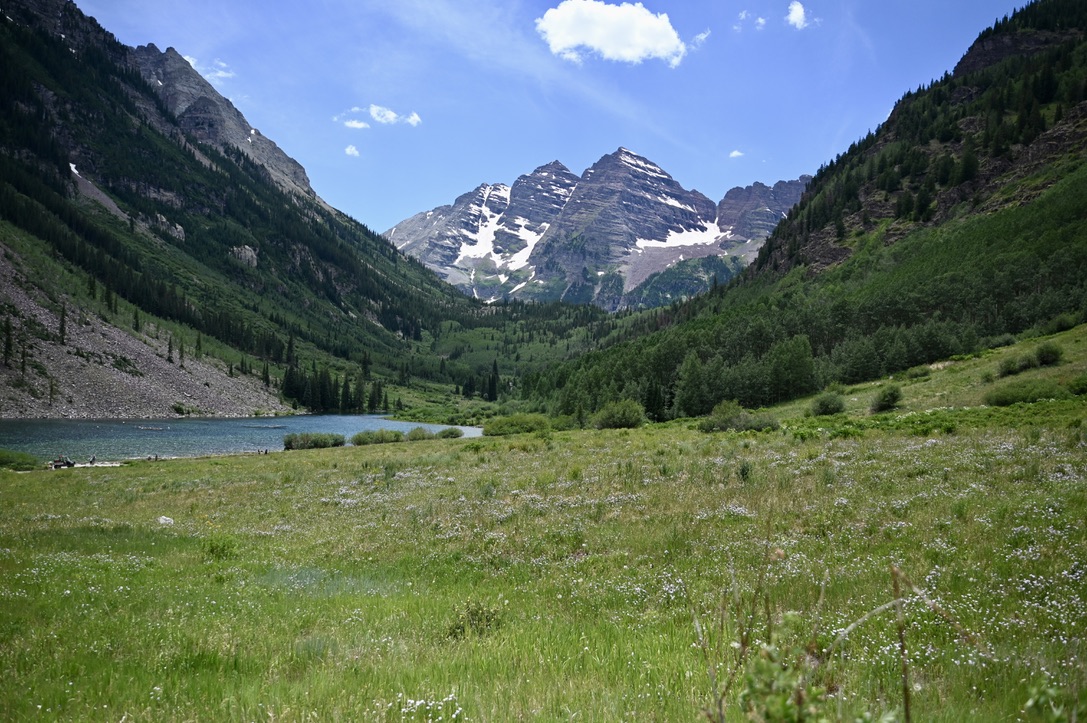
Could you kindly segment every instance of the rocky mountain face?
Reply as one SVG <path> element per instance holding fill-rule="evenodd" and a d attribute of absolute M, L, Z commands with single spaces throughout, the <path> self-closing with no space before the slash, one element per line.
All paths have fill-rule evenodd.
<path fill-rule="evenodd" d="M 492 297 L 493 292 L 511 277 L 521 278 L 535 247 L 565 207 L 579 179 L 561 163 L 554 161 L 518 178 L 512 186 L 484 184 L 458 197 L 452 204 L 418 214 L 398 224 L 384 234 L 402 251 L 417 258 L 451 283 L 476 296 Z"/>
<path fill-rule="evenodd" d="M 467 320 L 480 309 L 368 228 L 330 208 L 315 196 L 301 167 L 255 128 L 175 51 L 127 47 L 69 0 L 6 0 L 0 13 L 0 290 L 0 416 L 159 416 L 185 413 L 247 415 L 259 410 L 360 408 L 361 386 L 410 373 L 402 364 L 424 332 L 452 319 Z M 448 368 L 442 383 L 460 383 L 476 370 L 435 357 L 432 369 Z M 350 377 L 354 398 L 341 393 Z"/>
<path fill-rule="evenodd" d="M 161 52 L 153 43 L 133 49 L 130 56 L 142 75 L 156 90 L 184 133 L 192 139 L 222 149 L 237 148 L 250 159 L 267 170 L 272 181 L 283 190 L 317 199 L 302 165 L 289 156 L 272 141 L 250 125 L 240 111 L 195 70 L 173 47 Z"/>
<path fill-rule="evenodd" d="M 457 198 L 453 204 L 415 215 L 388 230 L 385 234 L 400 250 L 415 257 L 467 293 L 488 300 L 506 297 L 590 303 L 609 309 L 642 305 L 648 297 L 667 304 L 673 299 L 664 288 L 646 296 L 637 287 L 680 261 L 732 255 L 743 261 L 751 259 L 778 220 L 799 200 L 807 178 L 776 183 L 772 188 L 760 183 L 732 190 L 717 204 L 698 191 L 685 189 L 659 166 L 623 147 L 597 161 L 578 178 L 557 160 L 517 179 L 513 185 L 484 185 Z M 697 264 L 684 264 L 691 271 L 676 275 L 683 296 L 710 283 L 721 266 L 717 264 L 711 274 Z"/>

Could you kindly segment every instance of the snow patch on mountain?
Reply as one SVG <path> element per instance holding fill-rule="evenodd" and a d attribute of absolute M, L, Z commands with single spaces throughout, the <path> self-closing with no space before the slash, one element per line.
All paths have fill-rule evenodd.
<path fill-rule="evenodd" d="M 721 232 L 716 221 L 700 228 L 679 230 L 672 230 L 664 240 L 642 239 L 637 239 L 636 245 L 639 250 L 650 248 L 675 248 L 689 246 L 709 246 L 717 243 L 725 236 Z"/>

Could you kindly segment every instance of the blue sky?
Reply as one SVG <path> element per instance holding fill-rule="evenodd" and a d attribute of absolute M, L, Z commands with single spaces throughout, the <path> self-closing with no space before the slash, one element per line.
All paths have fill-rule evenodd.
<path fill-rule="evenodd" d="M 304 3 L 260 0 L 76 0 L 77 5 L 128 45 L 171 46 L 187 58 L 267 136 L 304 165 L 319 196 L 379 232 L 413 214 L 446 203 L 482 183 L 507 183 L 555 159 L 579 174 L 604 154 L 623 146 L 656 162 L 687 189 L 696 188 L 717 202 L 732 187 L 794 178 L 812 172 L 880 124 L 903 93 L 949 72 L 981 31 L 1025 3 L 1021 0 L 653 0 L 631 3 L 605 0 L 312 0 Z"/>

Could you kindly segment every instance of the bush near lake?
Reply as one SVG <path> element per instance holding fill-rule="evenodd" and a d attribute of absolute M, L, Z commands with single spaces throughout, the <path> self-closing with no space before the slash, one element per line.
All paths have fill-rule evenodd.
<path fill-rule="evenodd" d="M 351 444 L 355 446 L 361 446 L 377 444 L 399 443 L 405 441 L 405 435 L 401 432 L 393 430 L 381 429 L 376 430 L 367 430 L 359 432 L 352 436 L 351 440 Z"/>
<path fill-rule="evenodd" d="M 436 435 L 434 433 L 423 427 L 415 427 L 408 432 L 406 436 L 407 441 L 422 441 L 435 439 Z"/>
<path fill-rule="evenodd" d="M 41 462 L 35 457 L 26 453 L 4 449 L 0 449 L 0 468 L 18 471 L 27 471 L 41 468 Z"/>
<path fill-rule="evenodd" d="M 343 434 L 323 433 L 291 433 L 284 436 L 284 450 L 316 449 L 345 446 L 345 438 Z"/>
<path fill-rule="evenodd" d="M 985 404 L 992 406 L 1008 406 L 1018 403 L 1028 403 L 1051 399 L 1064 399 L 1071 396 L 1070 392 L 1051 379 L 1021 379 L 1002 385 L 987 392 L 984 397 Z"/>
<path fill-rule="evenodd" d="M 550 420 L 545 415 L 536 413 L 519 413 L 513 415 L 491 418 L 484 423 L 483 432 L 484 436 L 501 436 L 546 431 L 551 428 Z"/>
<path fill-rule="evenodd" d="M 462 429 L 455 427 L 448 427 L 439 431 L 435 436 L 440 439 L 455 439 L 463 437 L 464 433 Z"/>

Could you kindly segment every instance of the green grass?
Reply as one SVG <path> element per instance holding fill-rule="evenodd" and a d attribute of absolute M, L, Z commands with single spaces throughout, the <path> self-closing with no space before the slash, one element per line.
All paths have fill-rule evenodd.
<path fill-rule="evenodd" d="M 770 410 L 783 423 L 779 431 L 703 433 L 689 420 L 628 430 L 588 430 L 343 448 L 0 475 L 0 718 L 79 720 L 451 720 L 584 720 L 697 720 L 713 698 L 706 662 L 728 662 L 742 622 L 762 642 L 796 611 L 801 622 L 795 643 L 821 661 L 811 680 L 827 688 L 831 715 L 881 714 L 901 707 L 898 640 L 893 611 L 864 617 L 893 599 L 891 565 L 897 565 L 928 598 L 909 597 L 904 613 L 914 720 L 1018 720 L 1036 684 L 1056 685 L 1066 700 L 1087 688 L 1082 632 L 1087 624 L 1087 454 L 1087 406 L 1082 397 L 995 409 L 979 405 L 1002 354 L 1024 354 L 1024 346 L 953 363 L 914 380 L 903 379 L 900 409 L 874 416 L 866 411 L 878 384 L 846 389 L 846 413 L 806 418 L 810 398 Z M 1062 334 L 1063 363 L 1022 374 L 1064 380 L 1084 373 L 1083 329 Z M 747 596 L 761 589 L 753 622 L 717 613 L 733 589 Z M 741 677 L 725 699 L 731 719 L 740 720 Z M 845 629 L 860 621 L 829 655 L 823 653 Z M 697 615 L 707 635 L 702 649 L 693 622 Z"/>

